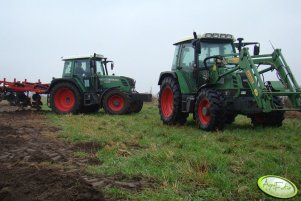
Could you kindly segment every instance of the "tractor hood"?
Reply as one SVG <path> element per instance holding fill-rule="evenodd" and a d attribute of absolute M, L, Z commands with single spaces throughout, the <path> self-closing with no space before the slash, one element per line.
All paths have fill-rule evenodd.
<path fill-rule="evenodd" d="M 135 80 L 131 78 L 123 76 L 104 76 L 99 78 L 102 87 L 103 86 L 105 88 L 119 87 L 123 91 L 133 91 L 131 90 L 135 88 Z"/>

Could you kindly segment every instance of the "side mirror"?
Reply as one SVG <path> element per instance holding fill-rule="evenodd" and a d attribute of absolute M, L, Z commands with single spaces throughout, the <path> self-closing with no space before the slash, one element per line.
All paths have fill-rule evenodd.
<path fill-rule="evenodd" d="M 111 62 L 111 69 L 112 71 L 114 67 L 114 63 L 112 62 Z"/>
<path fill-rule="evenodd" d="M 242 40 L 243 42 L 244 38 L 237 38 L 238 42 L 238 46 L 237 47 L 239 52 L 240 52 L 243 46 Z"/>
<path fill-rule="evenodd" d="M 259 55 L 260 51 L 260 46 L 261 45 L 257 44 L 254 46 L 254 50 L 253 54 L 255 55 Z"/>

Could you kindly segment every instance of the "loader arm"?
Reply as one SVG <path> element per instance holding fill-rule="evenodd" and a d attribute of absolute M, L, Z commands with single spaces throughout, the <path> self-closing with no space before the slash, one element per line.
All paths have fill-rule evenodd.
<path fill-rule="evenodd" d="M 276 110 L 297 110 L 301 111 L 301 105 L 300 98 L 301 92 L 300 87 L 294 77 L 282 54 L 280 49 L 277 49 L 271 54 L 252 56 L 249 53 L 248 48 L 243 48 L 240 54 L 239 65 L 240 69 L 242 69 L 247 77 L 250 88 L 259 108 L 260 108 L 265 112 L 270 112 Z M 276 81 L 274 85 L 278 84 L 279 87 L 275 90 L 268 89 L 265 84 L 261 77 L 261 75 L 267 72 L 271 71 L 276 69 L 278 72 L 278 77 L 280 81 Z M 273 104 L 273 96 L 286 96 L 290 101 L 293 107 L 289 109 L 288 108 L 282 109 L 276 108 Z M 259 71 L 255 64 L 267 64 L 271 66 L 267 68 Z"/>

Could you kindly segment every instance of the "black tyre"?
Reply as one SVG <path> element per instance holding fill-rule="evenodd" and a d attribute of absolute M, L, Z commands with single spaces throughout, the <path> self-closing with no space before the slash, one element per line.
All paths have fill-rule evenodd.
<path fill-rule="evenodd" d="M 265 113 L 259 113 L 251 116 L 251 123 L 255 126 L 265 126 L 274 127 L 278 127 L 282 126 L 282 123 L 284 119 L 284 111 L 271 111 L 273 112 Z M 277 97 L 273 97 L 273 102 L 274 108 L 281 109 L 282 109 L 284 104 L 283 103 L 281 98 Z"/>
<path fill-rule="evenodd" d="M 219 97 L 223 95 L 222 94 L 215 90 L 211 89 L 203 89 L 201 91 L 197 97 L 195 107 L 195 116 L 198 127 L 204 130 L 209 131 L 218 130 L 223 128 L 225 121 L 225 114 L 222 100 L 223 99 Z"/>
<path fill-rule="evenodd" d="M 4 99 L 5 99 L 9 102 L 10 106 L 16 106 L 18 102 L 17 99 L 16 95 L 14 93 L 10 92 L 8 95 L 6 95 Z"/>
<path fill-rule="evenodd" d="M 31 106 L 31 102 L 30 99 L 27 95 L 26 96 L 24 92 L 18 92 L 16 93 L 17 99 L 17 104 L 22 107 L 24 107 Z"/>
<path fill-rule="evenodd" d="M 53 111 L 58 114 L 65 114 L 70 113 L 74 114 L 78 113 L 80 108 L 81 108 L 81 96 L 79 91 L 73 84 L 66 82 L 62 82 L 57 84 L 51 89 L 50 94 L 50 106 L 52 110 Z"/>
<path fill-rule="evenodd" d="M 167 78 L 164 78 L 161 84 L 160 89 L 158 103 L 160 117 L 164 124 L 176 124 L 180 119 L 180 123 L 184 121 L 184 117 L 180 117 L 181 113 L 181 94 L 179 86 L 177 82 L 174 78 L 170 77 L 165 77 Z"/>
<path fill-rule="evenodd" d="M 234 122 L 237 115 L 236 113 L 227 111 L 225 113 L 225 123 L 228 124 L 232 124 Z"/>
<path fill-rule="evenodd" d="M 138 113 L 142 110 L 143 106 L 143 101 L 132 101 L 130 105 L 130 112 L 134 113 Z"/>
<path fill-rule="evenodd" d="M 125 114 L 129 113 L 130 109 L 130 99 L 128 95 L 118 90 L 111 90 L 104 95 L 103 103 L 103 107 L 106 113 L 108 113 L 114 115 L 118 115 Z"/>
<path fill-rule="evenodd" d="M 187 119 L 187 118 L 189 115 L 189 113 L 185 113 L 181 112 L 178 114 L 177 121 L 180 125 L 184 125 L 186 123 Z"/>

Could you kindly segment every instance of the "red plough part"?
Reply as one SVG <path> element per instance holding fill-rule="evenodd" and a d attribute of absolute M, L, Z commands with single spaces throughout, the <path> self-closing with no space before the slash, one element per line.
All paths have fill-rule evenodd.
<path fill-rule="evenodd" d="M 38 82 L 32 83 L 34 82 L 29 82 L 25 79 L 23 82 L 14 80 L 13 82 L 8 82 L 5 78 L 2 80 L 0 80 L 0 101 L 2 100 L 6 100 L 11 104 L 9 105 L 14 105 L 23 107 L 30 106 L 37 108 L 35 109 L 40 109 L 42 104 L 40 94 L 46 94 L 48 90 L 49 86 L 49 84 L 42 84 L 39 79 Z M 34 93 L 32 96 L 32 102 L 29 96 L 30 93 Z"/>

